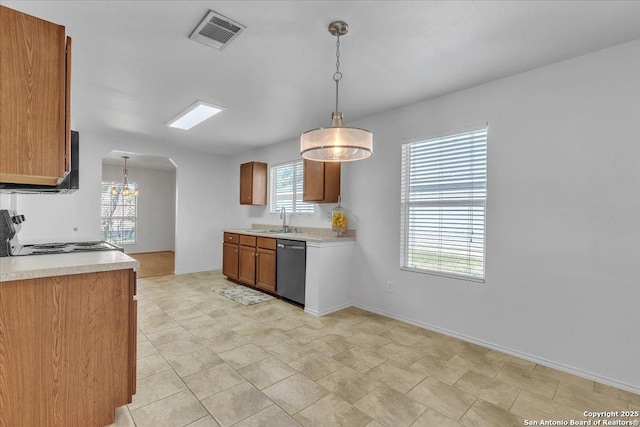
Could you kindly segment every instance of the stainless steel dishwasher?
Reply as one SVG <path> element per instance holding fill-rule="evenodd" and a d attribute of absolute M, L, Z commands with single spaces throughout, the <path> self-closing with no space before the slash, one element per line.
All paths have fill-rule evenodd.
<path fill-rule="evenodd" d="M 277 246 L 276 261 L 277 269 L 277 294 L 287 299 L 302 305 L 305 303 L 305 286 L 306 264 L 306 242 L 300 241 L 281 239 L 277 239 Z"/>

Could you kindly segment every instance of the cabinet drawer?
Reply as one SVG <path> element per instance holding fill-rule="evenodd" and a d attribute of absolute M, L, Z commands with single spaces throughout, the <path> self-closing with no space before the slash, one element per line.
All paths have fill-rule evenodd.
<path fill-rule="evenodd" d="M 229 243 L 236 243 L 236 245 L 239 241 L 239 235 L 237 234 L 224 232 L 224 242 Z"/>
<path fill-rule="evenodd" d="M 258 246 L 259 248 L 276 250 L 276 239 L 273 239 L 269 237 L 258 237 Z"/>
<path fill-rule="evenodd" d="M 260 248 L 276 250 L 276 239 L 274 238 L 270 238 L 258 237 L 257 240 L 257 247 Z"/>
<path fill-rule="evenodd" d="M 256 245 L 256 238 L 255 236 L 241 235 L 239 236 L 240 240 L 240 245 L 250 246 L 255 247 Z"/>

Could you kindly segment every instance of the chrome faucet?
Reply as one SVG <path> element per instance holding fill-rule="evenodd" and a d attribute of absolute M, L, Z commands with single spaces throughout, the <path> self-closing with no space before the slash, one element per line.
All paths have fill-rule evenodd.
<path fill-rule="evenodd" d="M 289 225 L 286 224 L 286 209 L 284 205 L 281 209 L 280 214 L 280 218 L 283 220 L 282 231 L 286 233 L 287 231 L 288 233 Z"/>

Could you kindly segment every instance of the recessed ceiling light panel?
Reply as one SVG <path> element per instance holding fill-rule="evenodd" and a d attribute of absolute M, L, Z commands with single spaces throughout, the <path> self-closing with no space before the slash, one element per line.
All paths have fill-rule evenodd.
<path fill-rule="evenodd" d="M 219 106 L 198 100 L 196 102 L 184 110 L 168 122 L 167 123 L 168 126 L 185 130 L 191 129 L 193 127 L 224 110 L 224 107 Z"/>

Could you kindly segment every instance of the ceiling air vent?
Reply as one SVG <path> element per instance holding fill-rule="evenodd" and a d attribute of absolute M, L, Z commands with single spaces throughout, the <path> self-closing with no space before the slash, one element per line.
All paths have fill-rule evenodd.
<path fill-rule="evenodd" d="M 191 39 L 217 49 L 222 50 L 243 31 L 246 27 L 219 14 L 210 10 L 203 20 L 202 20 L 189 37 Z"/>

